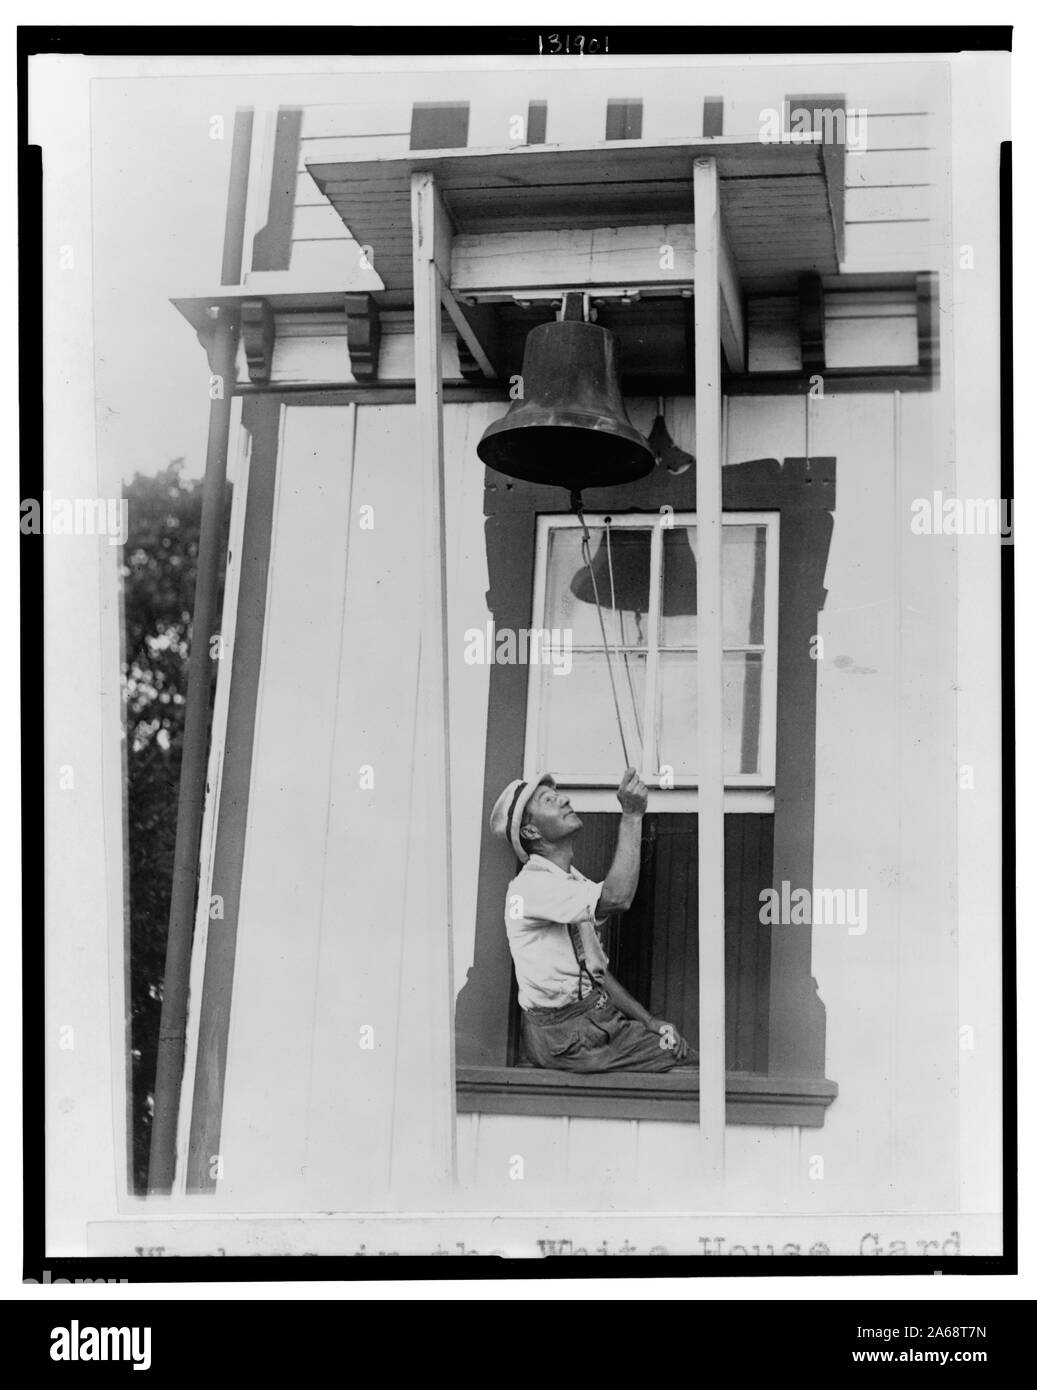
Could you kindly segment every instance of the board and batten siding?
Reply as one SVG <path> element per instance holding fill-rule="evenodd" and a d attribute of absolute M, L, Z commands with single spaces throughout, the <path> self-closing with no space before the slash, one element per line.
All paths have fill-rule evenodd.
<path fill-rule="evenodd" d="M 422 895 L 421 737 L 421 535 L 412 406 L 281 405 L 281 441 L 231 1014 L 217 1206 L 239 1210 L 363 1210 L 421 1186 L 430 1134 L 449 1103 L 447 1040 L 440 1035 L 439 963 L 427 954 L 444 921 Z M 911 534 L 910 500 L 953 485 L 938 395 L 879 393 L 822 399 L 738 397 L 727 402 L 726 460 L 835 455 L 840 485 L 819 636 L 815 885 L 867 891 L 867 931 L 815 926 L 813 968 L 828 1016 L 826 1072 L 841 1088 L 820 1129 L 730 1127 L 724 1189 L 698 1181 L 704 1165 L 698 1125 L 675 1122 L 468 1114 L 457 1116 L 458 1202 L 485 1210 L 555 1209 L 567 1196 L 580 1208 L 866 1211 L 956 1209 L 958 1131 L 955 907 L 954 540 Z M 454 881 L 454 990 L 461 989 L 473 960 L 489 669 L 464 662 L 464 630 L 485 624 L 487 578 L 478 437 L 504 405 L 479 403 L 445 407 Z M 677 443 L 692 447 L 693 402 L 670 401 L 668 419 Z M 632 422 L 649 429 L 654 401 L 630 401 Z M 374 528 L 360 529 L 360 508 L 373 507 Z M 374 789 L 360 787 L 363 767 L 374 768 Z M 360 1047 L 367 1026 L 375 1047 Z"/>
<path fill-rule="evenodd" d="M 841 1088 L 820 1130 L 729 1126 L 726 1137 L 726 1181 L 721 1189 L 708 1184 L 698 1126 L 673 1122 L 463 1114 L 458 1117 L 461 1174 L 491 1207 L 531 1209 L 566 1190 L 579 1207 L 836 1212 L 958 1209 L 957 1089 L 960 1060 L 956 998 L 955 840 L 956 796 L 954 541 L 910 532 L 911 500 L 952 488 L 953 468 L 938 395 L 882 393 L 823 399 L 735 398 L 728 402 L 727 461 L 807 453 L 837 457 L 839 492 L 819 635 L 825 643 L 819 665 L 814 883 L 819 888 L 867 889 L 867 930 L 852 935 L 846 926 L 814 926 L 812 967 L 827 1014 L 826 1072 Z M 676 438 L 688 448 L 687 405 Z M 512 1180 L 514 1157 L 522 1158 L 523 1181 Z"/>
<path fill-rule="evenodd" d="M 220 1147 L 219 1205 L 259 1202 L 265 1210 L 360 1206 L 422 1183 L 437 1167 L 426 1151 L 429 1134 L 450 1111 L 449 1059 L 452 1010 L 433 946 L 446 933 L 441 908 L 424 893 L 422 816 L 421 529 L 413 407 L 282 407 L 260 687 L 253 749 Z M 448 472 L 448 578 L 451 594 L 465 594 L 459 571 L 477 575 L 482 549 L 481 475 L 473 443 L 489 417 L 483 407 L 446 409 Z M 459 607 L 452 615 L 454 680 L 452 698 L 456 828 L 461 842 L 478 837 L 485 711 L 476 673 L 466 681 L 460 632 L 480 617 Z M 454 875 L 459 947 L 470 950 L 475 885 L 460 871 Z"/>

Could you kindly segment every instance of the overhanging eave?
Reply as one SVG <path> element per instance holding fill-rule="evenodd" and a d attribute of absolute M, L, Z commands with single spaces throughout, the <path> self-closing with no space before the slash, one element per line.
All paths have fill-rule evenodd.
<path fill-rule="evenodd" d="M 710 157 L 717 161 L 722 213 L 733 259 L 745 292 L 774 294 L 794 284 L 799 273 L 836 274 L 839 264 L 821 136 L 788 144 L 721 136 L 696 140 L 608 142 L 591 146 L 514 147 L 486 150 L 413 151 L 403 156 L 334 159 L 334 149 L 306 167 L 358 243 L 365 246 L 388 291 L 412 290 L 409 188 L 413 172 L 432 172 L 456 233 L 463 236 L 489 233 L 686 223 L 694 218 L 692 172 L 695 158 Z"/>

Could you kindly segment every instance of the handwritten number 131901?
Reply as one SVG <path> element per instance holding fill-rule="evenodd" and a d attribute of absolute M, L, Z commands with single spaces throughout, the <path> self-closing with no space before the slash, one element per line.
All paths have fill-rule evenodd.
<path fill-rule="evenodd" d="M 565 34 L 554 33 L 545 35 L 538 35 L 538 50 L 540 54 L 584 54 L 609 53 L 607 34 L 603 39 L 593 38 L 580 34 Z"/>

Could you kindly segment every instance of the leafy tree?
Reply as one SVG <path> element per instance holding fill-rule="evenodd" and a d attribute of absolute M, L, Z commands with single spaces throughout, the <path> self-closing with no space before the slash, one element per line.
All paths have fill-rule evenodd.
<path fill-rule="evenodd" d="M 158 1035 L 176 832 L 177 804 L 186 701 L 190 634 L 197 567 L 203 481 L 182 477 L 183 459 L 176 459 L 157 475 L 136 474 L 123 490 L 128 503 L 128 531 L 123 558 L 124 648 L 123 676 L 127 786 L 127 847 L 130 929 L 129 994 L 133 1176 L 135 1191 L 146 1191 Z M 229 520 L 229 486 L 224 524 Z"/>

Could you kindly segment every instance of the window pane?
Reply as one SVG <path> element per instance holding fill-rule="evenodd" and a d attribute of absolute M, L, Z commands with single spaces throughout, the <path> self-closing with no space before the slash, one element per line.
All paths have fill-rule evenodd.
<path fill-rule="evenodd" d="M 548 667 L 535 668 L 541 682 L 540 730 L 538 736 L 538 768 L 565 774 L 569 779 L 596 782 L 612 778 L 618 783 L 624 764 L 605 656 L 600 653 L 574 653 L 572 670 L 567 674 L 553 674 Z M 634 765 L 641 760 L 646 660 L 642 653 L 613 653 L 612 663 L 628 752 Z"/>
<path fill-rule="evenodd" d="M 695 653 L 663 652 L 660 657 L 660 697 L 659 764 L 671 766 L 677 778 L 694 776 L 698 769 L 697 726 L 698 712 L 697 657 Z M 763 656 L 759 653 L 725 653 L 723 665 L 724 733 L 724 766 L 726 774 L 753 774 L 759 772 Z"/>
<path fill-rule="evenodd" d="M 762 644 L 764 640 L 764 587 L 767 527 L 758 525 L 724 524 L 722 550 L 723 584 L 723 640 L 726 645 Z M 693 527 L 676 527 L 663 530 L 663 588 L 660 629 L 660 645 L 674 647 L 695 647 L 698 641 L 697 620 L 697 529 Z"/>
<path fill-rule="evenodd" d="M 582 531 L 577 528 L 555 528 L 549 534 L 545 627 L 571 630 L 573 645 L 601 646 L 601 630 L 595 608 L 594 580 L 597 588 L 609 645 L 646 646 L 649 596 L 651 531 L 639 528 L 609 528 L 589 526 L 591 567 L 586 566 L 582 546 Z"/>
<path fill-rule="evenodd" d="M 663 528 L 663 584 L 660 619 L 659 643 L 665 646 L 695 646 L 697 642 L 697 580 L 696 529 L 692 527 Z"/>
<path fill-rule="evenodd" d="M 723 527 L 723 623 L 725 644 L 762 644 L 764 640 L 764 594 L 766 543 L 766 526 L 731 525 Z"/>

